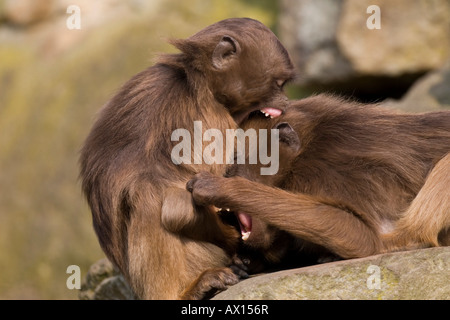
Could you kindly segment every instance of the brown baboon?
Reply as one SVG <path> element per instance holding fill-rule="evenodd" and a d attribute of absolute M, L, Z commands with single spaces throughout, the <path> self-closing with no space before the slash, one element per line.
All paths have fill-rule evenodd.
<path fill-rule="evenodd" d="M 202 30 L 188 39 L 171 41 L 182 53 L 162 55 L 156 64 L 131 78 L 103 108 L 86 140 L 80 156 L 82 187 L 92 212 L 94 227 L 104 253 L 123 273 L 140 299 L 202 298 L 210 289 L 220 289 L 239 280 L 229 267 L 239 236 L 235 229 L 222 223 L 212 208 L 194 206 L 190 193 L 185 190 L 185 184 L 195 173 L 205 170 L 221 176 L 227 167 L 221 163 L 176 164 L 170 159 L 174 143 L 171 138 L 174 130 L 182 128 L 192 133 L 194 121 L 201 121 L 203 131 L 212 128 L 222 131 L 235 128 L 254 111 L 261 110 L 271 116 L 278 116 L 288 103 L 281 86 L 295 75 L 287 52 L 273 33 L 260 22 L 246 18 L 221 21 Z"/>
<path fill-rule="evenodd" d="M 449 244 L 450 240 L 450 111 L 444 111 L 419 114 L 400 114 L 375 105 L 364 105 L 325 95 L 320 95 L 291 103 L 280 117 L 270 120 L 253 117 L 243 124 L 243 128 L 269 129 L 279 129 L 279 172 L 274 175 L 260 175 L 261 164 L 231 165 L 226 178 L 207 173 L 199 173 L 187 185 L 196 203 L 229 208 L 237 215 L 244 239 L 243 244 L 245 249 L 253 249 L 260 253 L 268 263 L 278 263 L 307 248 L 321 255 L 325 250 L 342 258 L 361 257 L 388 251 Z"/>

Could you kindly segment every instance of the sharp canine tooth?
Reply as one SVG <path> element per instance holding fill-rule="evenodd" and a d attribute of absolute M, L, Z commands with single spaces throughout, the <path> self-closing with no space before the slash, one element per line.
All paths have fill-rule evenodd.
<path fill-rule="evenodd" d="M 231 210 L 228 208 L 224 209 L 229 212 Z"/>
<path fill-rule="evenodd" d="M 249 237 L 251 233 L 250 231 L 248 232 L 242 233 L 242 240 L 246 241 Z"/>
<path fill-rule="evenodd" d="M 269 113 L 265 113 L 265 116 L 268 117 L 271 115 Z"/>

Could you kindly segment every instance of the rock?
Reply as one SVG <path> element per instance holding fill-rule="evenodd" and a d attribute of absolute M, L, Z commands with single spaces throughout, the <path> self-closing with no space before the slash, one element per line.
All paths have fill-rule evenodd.
<path fill-rule="evenodd" d="M 385 300 L 396 299 L 450 299 L 450 247 L 442 247 L 378 255 L 359 259 L 347 260 L 308 267 L 277 272 L 256 277 L 245 280 L 217 295 L 214 299 L 311 299 L 381 299 Z"/>
<path fill-rule="evenodd" d="M 450 109 L 450 59 L 443 68 L 431 72 L 417 81 L 402 99 L 398 101 L 388 100 L 383 104 L 389 107 L 409 112 L 423 112 L 440 110 L 445 109 Z"/>
<path fill-rule="evenodd" d="M 79 297 L 82 300 L 131 300 L 135 299 L 135 296 L 124 278 L 114 267 L 110 261 L 106 259 L 102 259 L 92 265 L 80 290 Z"/>
<path fill-rule="evenodd" d="M 279 21 L 279 36 L 281 41 L 288 51 L 301 76 L 299 80 L 300 83 L 323 82 L 327 82 L 342 79 L 352 73 L 352 68 L 340 51 L 337 45 L 336 38 L 336 32 L 339 22 L 341 7 L 341 1 L 316 0 L 282 0 Z"/>
<path fill-rule="evenodd" d="M 450 0 L 414 1 L 414 5 L 408 0 L 380 0 L 376 2 L 381 12 L 381 29 L 369 29 L 365 23 L 372 14 L 366 12 L 368 7 L 374 4 L 372 0 L 347 0 L 339 1 L 317 0 L 282 0 L 279 28 L 281 40 L 291 55 L 300 73 L 300 84 L 328 83 L 353 80 L 363 77 L 380 77 L 380 82 L 385 77 L 398 77 L 404 75 L 421 73 L 441 67 L 450 55 Z"/>
<path fill-rule="evenodd" d="M 336 36 L 338 45 L 356 73 L 362 74 L 395 76 L 407 73 L 413 73 L 436 69 L 442 66 L 450 55 L 450 1 L 446 0 L 422 1 L 414 1 L 414 5 L 408 0 L 380 0 L 376 2 L 381 11 L 381 30 L 371 30 L 366 27 L 366 21 L 371 14 L 366 13 L 367 8 L 375 2 L 368 0 L 347 0 L 343 2 L 339 26 Z"/>
<path fill-rule="evenodd" d="M 403 252 L 391 253 L 362 258 L 335 262 L 255 276 L 241 282 L 214 297 L 215 300 L 264 299 L 280 299 L 289 300 L 312 299 L 380 299 L 390 300 L 407 299 L 450 299 L 450 247 L 440 247 Z M 135 299 L 134 295 L 125 280 L 112 266 L 107 260 L 103 259 L 92 266 L 81 289 L 80 299 L 100 300 L 125 299 Z"/>

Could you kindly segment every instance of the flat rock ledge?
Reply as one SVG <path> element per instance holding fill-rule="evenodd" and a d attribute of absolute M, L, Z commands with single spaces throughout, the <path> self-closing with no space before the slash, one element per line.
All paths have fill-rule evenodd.
<path fill-rule="evenodd" d="M 243 281 L 214 297 L 214 299 L 278 299 L 293 300 L 316 299 L 329 299 L 338 300 L 342 299 L 387 300 L 416 299 L 450 299 L 450 247 L 442 247 L 384 254 L 358 259 L 347 260 L 278 272 L 252 278 Z"/>
<path fill-rule="evenodd" d="M 333 262 L 324 264 L 255 276 L 243 281 L 214 297 L 217 300 L 252 300 L 265 299 L 294 300 L 320 299 L 395 300 L 429 300 L 433 299 L 450 300 L 450 247 L 439 247 L 403 252 L 390 253 L 363 258 Z M 102 259 L 93 265 L 89 271 L 80 293 L 80 299 L 97 300 L 126 299 L 134 299 L 134 295 L 121 275 L 116 272 L 108 260 Z"/>

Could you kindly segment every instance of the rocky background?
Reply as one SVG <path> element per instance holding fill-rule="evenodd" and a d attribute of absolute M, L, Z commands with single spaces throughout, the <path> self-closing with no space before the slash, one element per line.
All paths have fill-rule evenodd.
<path fill-rule="evenodd" d="M 400 98 L 417 79 L 429 71 L 441 68 L 450 57 L 450 0 L 417 1 L 403 0 L 339 0 L 335 1 L 323 0 L 282 0 L 279 24 L 279 34 L 282 42 L 290 53 L 300 72 L 299 84 L 311 91 L 333 91 L 350 95 L 366 101 L 378 101 L 387 97 Z M 366 23 L 373 13 L 367 13 L 367 8 L 372 5 L 377 5 L 380 10 L 380 29 L 369 29 Z"/>
<path fill-rule="evenodd" d="M 78 151 L 89 130 L 96 113 L 121 84 L 133 75 L 151 64 L 157 53 L 174 51 L 165 41 L 169 38 L 184 38 L 214 22 L 225 18 L 247 16 L 260 20 L 276 32 L 289 51 L 300 75 L 298 81 L 286 89 L 290 97 L 295 98 L 326 91 L 349 96 L 362 101 L 384 101 L 388 107 L 418 112 L 450 107 L 450 0 L 373 0 L 283 0 L 275 1 L 236 0 L 224 1 L 132 0 L 128 1 L 110 0 L 95 1 L 81 0 L 0 0 L 0 270 L 0 299 L 77 299 L 80 291 L 67 289 L 68 265 L 79 265 L 84 282 L 81 298 L 113 298 L 106 295 L 98 295 L 95 288 L 106 278 L 120 290 L 114 298 L 133 298 L 122 278 L 103 260 L 103 268 L 97 268 L 95 262 L 103 257 L 92 228 L 90 214 L 80 190 L 77 165 Z M 431 289 L 434 285 L 431 278 L 440 279 L 442 265 L 448 271 L 448 249 L 432 249 L 418 255 L 424 264 L 435 263 L 434 273 L 410 270 L 408 277 L 414 274 Z M 381 29 L 370 30 L 365 26 L 369 15 L 365 10 L 374 3 L 381 8 Z M 69 30 L 66 23 L 71 14 L 66 11 L 70 5 L 77 5 L 81 11 L 81 29 Z M 301 280 L 285 292 L 288 298 L 299 298 Z M 413 266 L 417 254 L 401 253 L 392 257 L 413 261 L 402 265 Z M 245 285 L 263 285 L 268 281 L 250 279 Z M 379 297 L 392 299 L 400 297 L 391 291 Z M 395 268 L 395 277 L 388 273 L 389 278 L 402 279 L 402 272 Z M 335 272 L 323 265 L 318 267 L 317 272 Z M 449 298 L 448 287 L 443 285 L 444 298 Z M 304 271 L 293 271 L 294 278 L 304 279 L 297 275 Z M 87 276 L 89 268 L 93 263 L 95 269 Z"/>

